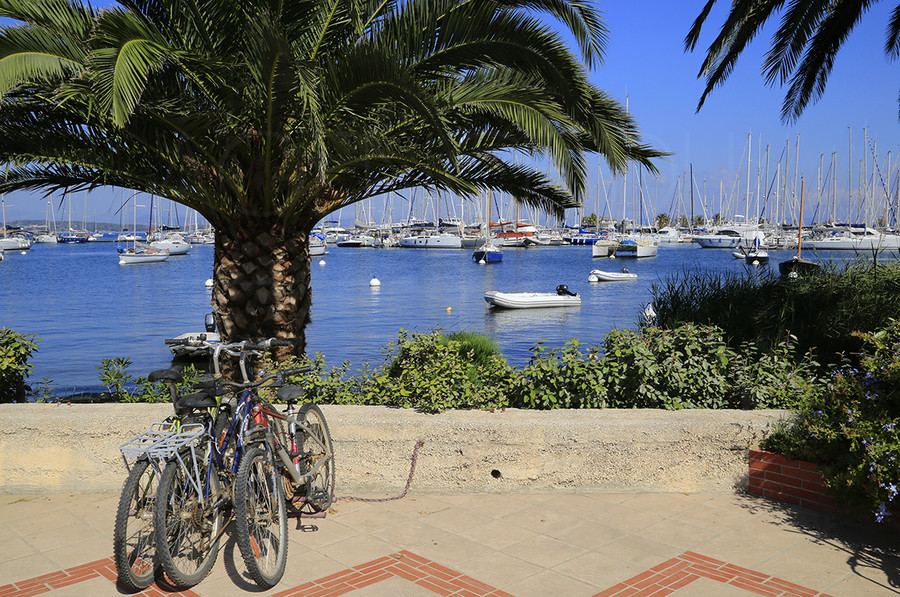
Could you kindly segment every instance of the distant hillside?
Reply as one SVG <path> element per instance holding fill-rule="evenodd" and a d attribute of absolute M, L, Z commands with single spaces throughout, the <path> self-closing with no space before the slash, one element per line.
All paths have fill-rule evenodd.
<path fill-rule="evenodd" d="M 119 231 L 119 223 L 99 222 L 88 222 L 86 225 L 84 222 L 73 220 L 71 224 L 73 229 L 77 229 L 95 231 Z M 19 227 L 27 229 L 41 229 L 45 228 L 45 220 L 22 219 L 20 220 L 11 220 L 6 222 L 9 227 Z M 56 226 L 58 230 L 62 230 L 68 226 L 68 221 L 63 226 L 61 222 L 57 222 Z M 145 230 L 146 226 L 138 225 L 137 230 Z M 130 224 L 123 227 L 123 230 L 131 230 Z"/>

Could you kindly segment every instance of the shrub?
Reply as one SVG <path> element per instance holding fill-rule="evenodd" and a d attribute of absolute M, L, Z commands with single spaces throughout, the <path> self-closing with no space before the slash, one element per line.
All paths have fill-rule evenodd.
<path fill-rule="evenodd" d="M 825 263 L 820 274 L 787 281 L 770 273 L 749 273 L 743 276 L 726 273 L 684 273 L 652 287 L 653 304 L 659 326 L 673 328 L 685 323 L 715 325 L 723 329 L 729 346 L 736 350 L 745 342 L 753 342 L 763 353 L 791 340 L 801 354 L 814 350 L 818 362 L 826 364 L 839 362 L 845 356 L 851 357 L 861 349 L 861 340 L 853 335 L 855 331 L 873 331 L 886 325 L 890 318 L 900 317 L 900 263 L 879 261 L 874 253 L 872 259 L 862 258 L 847 264 Z"/>
<path fill-rule="evenodd" d="M 849 510 L 871 511 L 879 522 L 900 510 L 900 406 L 900 322 L 893 320 L 888 326 L 874 333 L 857 334 L 866 349 L 857 368 L 846 365 L 834 371 L 826 391 L 810 395 L 800 409 L 796 418 L 776 431 L 764 441 L 763 447 L 791 458 L 806 460 L 817 463 L 836 502 Z"/>
<path fill-rule="evenodd" d="M 527 365 L 515 375 L 510 388 L 510 404 L 515 407 L 538 409 L 569 408 L 601 408 L 606 406 L 607 393 L 603 375 L 602 363 L 598 355 L 599 348 L 589 345 L 584 353 L 581 342 L 573 339 L 560 349 L 548 349 L 539 343 L 532 348 L 532 355 Z"/>
<path fill-rule="evenodd" d="M 35 335 L 27 335 L 15 332 L 8 328 L 0 328 L 0 402 L 21 401 L 25 399 L 27 387 L 25 381 L 33 369 L 33 365 L 27 361 L 37 349 L 37 342 L 41 340 Z"/>
<path fill-rule="evenodd" d="M 452 408 L 492 409 L 507 406 L 507 389 L 511 383 L 513 371 L 495 346 L 481 339 L 473 342 L 472 335 L 448 336 L 439 331 L 426 334 L 415 333 L 411 335 L 401 329 L 397 343 L 389 346 L 388 361 L 382 370 L 373 372 L 370 383 L 365 387 L 365 403 L 413 408 L 433 413 Z M 391 346 L 396 346 L 396 355 L 392 356 Z"/>

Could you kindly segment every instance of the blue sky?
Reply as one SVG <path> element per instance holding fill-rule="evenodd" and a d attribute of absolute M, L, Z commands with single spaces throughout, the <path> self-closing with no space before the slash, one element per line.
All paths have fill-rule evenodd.
<path fill-rule="evenodd" d="M 810 219 L 814 206 L 820 154 L 825 154 L 825 169 L 829 167 L 832 152 L 837 152 L 837 191 L 839 198 L 848 196 L 849 133 L 852 128 L 853 154 L 852 190 L 855 194 L 859 177 L 859 162 L 866 154 L 871 177 L 874 139 L 882 179 L 888 180 L 887 161 L 891 151 L 891 179 L 895 179 L 900 152 L 897 97 L 900 90 L 899 63 L 888 61 L 883 52 L 884 32 L 891 6 L 877 3 L 857 27 L 838 56 L 823 98 L 807 108 L 797 123 L 785 127 L 780 119 L 783 88 L 768 88 L 759 72 L 772 30 L 758 37 L 745 52 L 726 84 L 714 91 L 699 114 L 694 112 L 705 82 L 696 78 L 703 56 L 701 50 L 711 42 L 729 4 L 723 0 L 709 19 L 698 51 L 687 55 L 683 50 L 683 40 L 704 1 L 680 2 L 633 0 L 599 2 L 611 33 L 604 64 L 592 74 L 597 85 L 621 101 L 628 101 L 646 142 L 675 155 L 659 163 L 660 175 L 656 181 L 643 177 L 647 201 L 654 201 L 653 212 L 668 211 L 675 195 L 675 182 L 693 165 L 696 186 L 695 199 L 699 213 L 699 194 L 706 185 L 711 212 L 719 211 L 716 197 L 722 180 L 725 192 L 743 195 L 746 187 L 746 149 L 748 133 L 752 134 L 751 194 L 755 194 L 757 168 L 757 154 L 770 146 L 769 179 L 774 178 L 775 164 L 790 141 L 789 175 L 793 178 L 795 145 L 800 137 L 800 171 L 807 183 L 806 221 Z M 88 196 L 88 220 L 115 221 L 121 192 L 105 188 Z M 6 196 L 6 218 L 43 218 L 47 204 L 35 196 L 19 193 Z M 613 195 L 613 215 L 621 215 L 621 181 L 607 187 Z M 72 217 L 80 220 L 84 210 L 84 197 L 75 197 Z M 593 181 L 586 211 L 595 211 L 595 185 Z M 864 152 L 864 128 L 870 140 L 869 152 Z M 838 217 L 848 209 L 839 199 Z M 604 180 L 610 185 L 610 177 L 604 168 Z M 352 221 L 352 214 L 345 214 L 344 222 Z M 104 0 L 94 5 L 112 4 Z"/>

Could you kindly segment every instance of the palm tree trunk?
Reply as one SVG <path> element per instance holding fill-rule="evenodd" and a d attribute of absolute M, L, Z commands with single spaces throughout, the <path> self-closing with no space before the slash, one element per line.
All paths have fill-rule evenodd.
<path fill-rule="evenodd" d="M 247 340 L 256 342 L 272 337 L 293 342 L 293 349 L 280 349 L 276 354 L 276 360 L 282 360 L 291 354 L 298 355 L 305 354 L 305 338 L 304 329 L 308 322 L 311 304 L 310 267 L 307 232 L 300 232 L 286 237 L 280 224 L 275 222 L 245 223 L 239 224 L 219 221 L 215 224 L 216 232 L 212 301 L 217 325 L 224 342 Z"/>

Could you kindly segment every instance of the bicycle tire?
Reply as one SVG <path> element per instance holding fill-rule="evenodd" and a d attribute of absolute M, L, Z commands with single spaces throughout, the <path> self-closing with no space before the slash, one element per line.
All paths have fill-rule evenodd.
<path fill-rule="evenodd" d="M 332 505 L 334 493 L 334 454 L 331 436 L 324 415 L 318 405 L 312 403 L 308 403 L 301 406 L 296 417 L 310 429 L 310 434 L 317 438 L 318 442 L 309 440 L 304 433 L 298 433 L 298 445 L 300 449 L 301 457 L 305 462 L 306 472 L 310 471 L 321 461 L 326 458 L 326 451 L 319 442 L 327 448 L 327 454 L 332 454 L 317 471 L 311 476 L 306 485 L 306 498 L 304 506 L 315 512 L 325 511 Z"/>
<path fill-rule="evenodd" d="M 160 569 L 161 569 L 155 547 L 154 526 L 154 508 L 159 491 L 160 475 L 145 456 L 136 461 L 124 483 L 118 504 L 115 522 L 113 540 L 114 559 L 119 583 L 124 587 L 132 591 L 140 591 L 152 585 Z"/>
<path fill-rule="evenodd" d="M 162 505 L 155 510 L 154 523 L 156 538 L 157 552 L 165 574 L 178 588 L 188 588 L 197 584 L 207 576 L 216 560 L 218 552 L 218 541 L 223 519 L 221 508 L 210 506 L 209 500 L 202 506 L 196 487 L 188 479 L 188 470 L 193 477 L 195 471 L 200 471 L 197 476 L 204 485 L 204 490 L 210 496 L 217 495 L 220 487 L 218 476 L 214 471 L 210 475 L 208 464 L 204 462 L 199 463 L 193 460 L 188 453 L 182 458 L 188 468 L 187 472 L 176 459 L 171 460 L 165 467 L 161 478 L 159 495 L 163 497 Z"/>
<path fill-rule="evenodd" d="M 270 450 L 254 446 L 245 452 L 240 463 L 235 484 L 235 498 L 234 503 L 236 536 L 239 549 L 250 576 L 259 587 L 266 589 L 273 587 L 280 581 L 285 571 L 288 545 L 287 514 L 280 473 L 276 469 Z"/>

